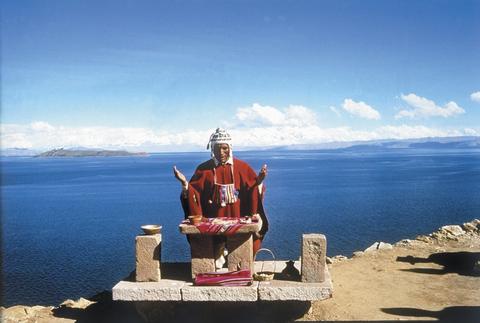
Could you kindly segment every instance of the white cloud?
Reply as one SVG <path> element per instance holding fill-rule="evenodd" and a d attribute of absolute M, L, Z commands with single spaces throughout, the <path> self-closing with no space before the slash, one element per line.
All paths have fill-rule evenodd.
<path fill-rule="evenodd" d="M 285 114 L 273 107 L 269 106 L 263 106 L 255 102 L 251 107 L 240 108 L 237 110 L 236 117 L 240 122 L 247 126 L 256 125 L 265 125 L 269 126 L 283 124 L 285 121 Z"/>
<path fill-rule="evenodd" d="M 45 149 L 63 147 L 107 148 L 138 147 L 143 145 L 166 146 L 205 146 L 211 131 L 195 131 L 187 130 L 174 134 L 163 131 L 154 130 L 145 128 L 121 127 L 117 128 L 109 127 L 70 127 L 60 126 L 56 127 L 42 121 L 37 121 L 26 125 L 10 124 L 2 124 L 0 128 L 2 143 L 2 148 L 26 148 Z"/>
<path fill-rule="evenodd" d="M 403 125 L 395 126 L 389 125 L 381 126 L 369 131 L 353 129 L 345 126 L 325 128 L 320 126 L 317 121 L 315 112 L 307 107 L 293 105 L 281 110 L 274 107 L 262 106 L 255 104 L 248 108 L 241 108 L 230 122 L 229 132 L 233 135 L 234 147 L 260 147 L 301 144 L 318 144 L 322 143 L 387 139 L 404 139 L 430 137 L 441 137 L 471 135 L 480 135 L 480 129 L 446 130 L 432 128 L 420 125 L 415 126 Z M 172 132 L 146 128 L 120 127 L 77 127 L 55 126 L 43 121 L 36 121 L 26 125 L 16 124 L 0 124 L 0 132 L 2 140 L 2 148 L 26 148 L 42 150 L 63 147 L 77 147 L 115 149 L 127 149 L 133 151 L 149 151 L 204 150 L 210 135 L 213 129 L 195 130 L 182 129 L 177 132 Z"/>
<path fill-rule="evenodd" d="M 315 112 L 303 106 L 297 105 L 291 105 L 285 109 L 285 115 L 287 120 L 286 125 L 296 126 L 299 127 L 306 126 L 310 126 L 316 124 L 317 120 L 317 116 L 316 116 Z"/>
<path fill-rule="evenodd" d="M 407 109 L 399 111 L 395 116 L 396 120 L 397 119 L 405 117 L 411 118 L 424 117 L 431 117 L 438 116 L 446 118 L 459 114 L 465 113 L 465 110 L 452 101 L 448 102 L 444 107 L 437 106 L 434 101 L 418 96 L 412 93 L 407 95 L 401 95 L 401 99 L 407 103 L 412 109 Z"/>
<path fill-rule="evenodd" d="M 342 105 L 343 109 L 353 115 L 355 115 L 362 118 L 374 120 L 379 120 L 381 117 L 379 112 L 372 107 L 362 101 L 358 102 L 356 102 L 351 99 L 345 99 Z"/>
<path fill-rule="evenodd" d="M 42 131 L 47 131 L 45 132 L 53 131 L 55 128 L 49 124 L 45 122 L 41 121 L 31 122 L 30 127 L 33 129 L 31 130 Z"/>
<path fill-rule="evenodd" d="M 479 103 L 480 103 L 480 91 L 479 91 L 472 93 L 470 96 L 471 100 L 476 102 Z"/>
<path fill-rule="evenodd" d="M 276 108 L 271 106 L 263 106 L 255 102 L 252 106 L 248 107 L 239 108 L 235 116 L 236 120 L 236 126 L 245 127 L 283 126 L 308 126 L 316 123 L 316 116 L 315 112 L 303 106 L 297 105 L 292 105 L 282 110 Z"/>
<path fill-rule="evenodd" d="M 432 137 L 444 137 L 468 135 L 472 135 L 472 132 L 455 130 L 444 130 L 426 127 L 427 126 L 413 126 L 405 125 L 395 126 L 389 125 L 379 127 L 371 131 L 356 130 L 349 127 L 320 128 L 317 124 L 309 127 L 270 127 L 260 128 L 238 129 L 231 131 L 233 137 L 237 146 L 270 146 L 274 145 L 313 144 L 332 142 L 360 141 L 386 139 L 406 139 Z"/>

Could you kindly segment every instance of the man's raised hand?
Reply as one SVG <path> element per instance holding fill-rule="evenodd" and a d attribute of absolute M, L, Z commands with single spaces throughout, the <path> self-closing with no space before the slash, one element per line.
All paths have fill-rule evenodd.
<path fill-rule="evenodd" d="M 181 182 L 183 187 L 187 185 L 187 180 L 183 173 L 180 172 L 176 167 L 177 166 L 173 166 L 173 170 L 175 178 Z"/>
<path fill-rule="evenodd" d="M 267 175 L 267 166 L 268 165 L 264 164 L 261 169 L 257 177 L 257 185 L 260 185 L 263 181 Z"/>

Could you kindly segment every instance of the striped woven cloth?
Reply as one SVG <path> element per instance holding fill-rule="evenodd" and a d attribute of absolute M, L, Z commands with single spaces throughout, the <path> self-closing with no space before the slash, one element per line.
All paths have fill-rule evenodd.
<path fill-rule="evenodd" d="M 245 223 L 241 223 L 242 219 L 240 218 L 211 218 L 207 220 L 209 221 L 201 222 L 197 227 L 202 234 L 218 235 L 219 234 L 227 235 L 231 235 L 238 231 Z"/>
<path fill-rule="evenodd" d="M 235 271 L 219 273 L 215 272 L 197 274 L 194 281 L 194 285 L 199 286 L 247 286 L 251 285 L 253 281 L 251 271 L 247 269 Z"/>

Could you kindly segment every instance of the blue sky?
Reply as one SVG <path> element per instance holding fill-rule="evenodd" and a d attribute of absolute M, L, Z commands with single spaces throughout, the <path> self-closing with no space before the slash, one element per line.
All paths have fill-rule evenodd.
<path fill-rule="evenodd" d="M 2 1 L 2 98 L 2 145 L 6 147 L 40 148 L 54 146 L 118 146 L 159 150 L 180 146 L 189 148 L 203 145 L 211 131 L 218 126 L 228 127 L 236 137 L 239 145 L 265 145 L 433 136 L 480 135 L 480 1 L 151 1 Z"/>

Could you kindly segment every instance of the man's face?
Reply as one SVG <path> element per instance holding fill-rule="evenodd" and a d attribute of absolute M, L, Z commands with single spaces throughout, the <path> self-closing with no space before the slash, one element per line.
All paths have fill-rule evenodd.
<path fill-rule="evenodd" d="M 216 144 L 214 147 L 214 155 L 217 160 L 222 164 L 225 164 L 228 159 L 230 155 L 230 148 L 228 144 Z"/>

